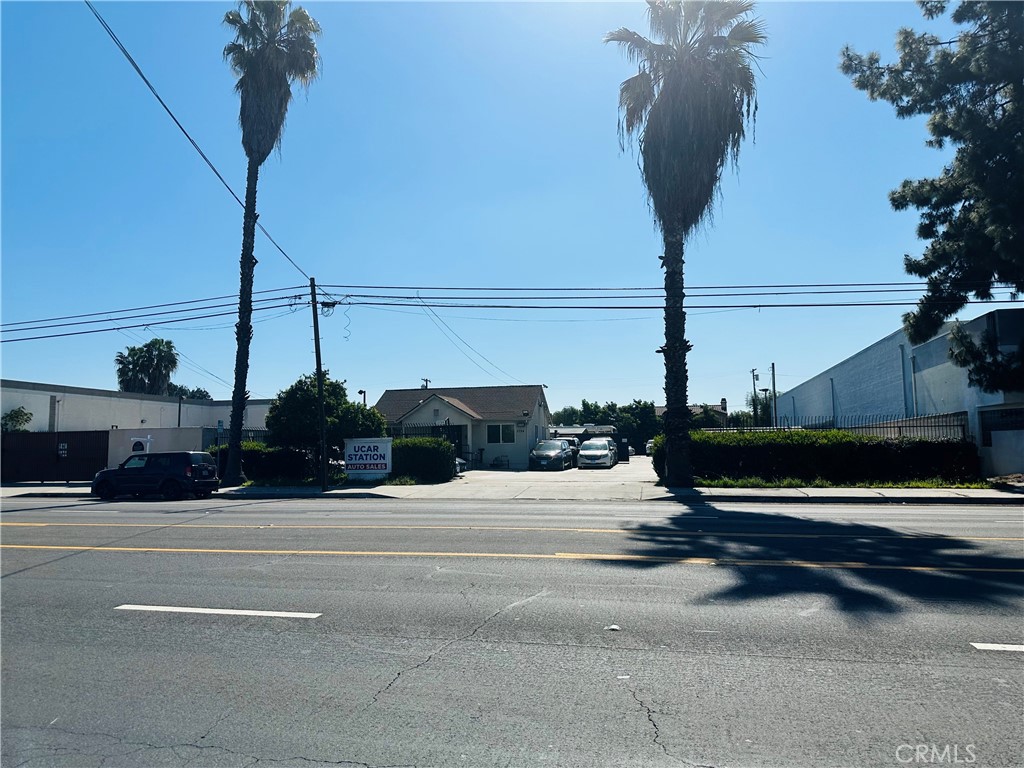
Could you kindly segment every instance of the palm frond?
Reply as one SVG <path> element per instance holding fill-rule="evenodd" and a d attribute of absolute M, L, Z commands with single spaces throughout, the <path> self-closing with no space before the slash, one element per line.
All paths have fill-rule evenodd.
<path fill-rule="evenodd" d="M 624 148 L 626 139 L 636 135 L 643 124 L 647 114 L 655 98 L 654 79 L 649 71 L 643 70 L 636 75 L 622 82 L 620 86 L 619 108 L 620 114 L 619 127 L 620 147 Z"/>
<path fill-rule="evenodd" d="M 757 107 L 752 48 L 766 41 L 764 25 L 759 19 L 746 18 L 755 6 L 751 0 L 648 0 L 651 40 L 624 28 L 608 34 L 605 39 L 619 43 L 629 59 L 638 65 L 639 73 L 620 85 L 618 132 L 621 146 L 627 138 L 637 137 L 640 149 L 642 174 L 654 214 L 663 231 L 685 236 L 711 218 L 725 164 L 735 162 L 748 125 L 756 120 Z"/>
<path fill-rule="evenodd" d="M 315 39 L 322 33 L 319 24 L 301 7 L 292 8 L 289 0 L 241 0 L 237 11 L 228 12 L 223 22 L 235 32 L 235 39 L 224 48 L 224 56 L 237 76 L 236 89 L 240 95 L 239 123 L 242 129 L 242 143 L 248 157 L 260 165 L 274 148 L 279 148 L 288 108 L 292 97 L 291 84 L 295 82 L 307 87 L 319 74 L 321 62 Z"/>

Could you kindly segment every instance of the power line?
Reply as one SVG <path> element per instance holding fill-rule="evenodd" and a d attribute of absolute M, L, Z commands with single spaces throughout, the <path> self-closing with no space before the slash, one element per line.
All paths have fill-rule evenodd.
<path fill-rule="evenodd" d="M 117 322 L 148 317 L 158 317 L 168 315 L 175 315 L 188 312 L 201 311 L 237 306 L 237 304 L 227 304 L 223 303 L 185 309 L 167 310 L 161 312 L 126 315 L 96 319 L 36 325 L 14 329 L 8 332 L 20 333 L 38 330 L 46 330 L 54 328 L 86 325 L 104 322 Z M 268 298 L 258 299 L 253 302 L 254 305 L 263 302 L 277 301 L 288 299 L 293 301 L 302 299 L 302 296 L 281 296 Z"/>
<path fill-rule="evenodd" d="M 35 336 L 13 339 L 7 338 L 1 339 L 0 343 L 10 343 L 35 340 L 85 335 L 123 330 L 134 328 L 142 328 L 159 325 L 168 325 L 172 323 L 216 317 L 230 316 L 235 315 L 234 311 L 224 312 L 200 315 L 189 317 L 119 326 L 67 332 L 61 333 Z M 254 307 L 252 311 L 263 311 L 294 306 L 291 304 L 283 304 L 263 307 Z"/>
<path fill-rule="evenodd" d="M 192 145 L 221 183 L 244 210 L 245 205 L 197 143 L 191 136 L 160 96 L 127 49 L 89 0 L 83 0 L 122 53 L 179 129 Z M 309 275 L 295 262 L 273 238 L 261 223 L 257 222 L 258 227 L 266 237 L 277 249 L 305 278 L 309 279 Z"/>
<path fill-rule="evenodd" d="M 6 328 L 10 326 L 52 322 L 63 320 L 75 320 L 89 317 L 114 315 L 150 309 L 160 309 L 168 307 L 182 306 L 231 299 L 237 300 L 237 294 L 231 294 L 206 298 L 127 308 L 119 310 L 111 310 L 73 315 L 69 315 L 25 321 L 11 322 L 0 324 L 0 328 Z M 301 290 L 303 286 L 293 286 L 291 287 L 254 291 L 254 295 L 290 291 Z"/>
<path fill-rule="evenodd" d="M 395 311 L 400 307 L 460 309 L 514 310 L 641 311 L 663 311 L 664 304 L 639 304 L 634 302 L 598 305 L 594 300 L 621 300 L 653 297 L 611 295 L 583 297 L 561 295 L 516 297 L 515 303 L 499 296 L 461 297 L 442 296 L 422 297 L 393 296 L 380 294 L 347 294 L 341 302 L 347 309 L 357 306 Z M 235 295 L 171 302 L 119 310 L 69 315 L 30 321 L 7 322 L 0 326 L 7 335 L 103 323 L 112 323 L 149 318 L 148 322 L 116 327 L 141 327 L 158 324 L 163 325 L 212 317 L 226 316 L 233 313 L 192 314 L 167 320 L 170 315 L 209 311 L 234 306 Z M 838 308 L 914 306 L 918 301 L 904 299 L 891 301 L 852 301 L 723 303 L 719 304 L 687 303 L 685 309 L 693 313 L 794 308 Z M 254 300 L 254 310 L 287 307 L 289 311 L 308 302 L 304 294 L 279 295 L 285 291 L 301 289 L 297 287 L 257 291 L 258 295 L 271 294 Z M 1008 299 L 966 300 L 965 304 L 1018 304 L 1010 291 Z M 74 334 L 54 334 L 3 341 L 18 341 Z M 721 294 L 725 297 L 738 298 L 763 294 Z M 950 299 L 940 303 L 959 305 L 960 300 Z M 700 301 L 716 295 L 690 297 Z M 557 301 L 581 302 L 586 299 L 588 303 L 549 303 Z M 816 292 L 797 293 L 801 296 L 814 296 Z M 109 331 L 117 328 L 103 328 L 89 332 Z M 232 303 L 211 303 L 230 298 Z M 287 300 L 288 304 L 273 303 Z M 459 337 L 468 348 L 473 348 Z M 269 307 L 257 306 L 272 303 Z M 518 303 L 527 301 L 539 303 Z"/>
<path fill-rule="evenodd" d="M 559 305 L 452 303 L 435 300 L 425 305 L 432 308 L 459 309 L 504 309 L 612 311 L 625 310 L 664 310 L 664 304 L 644 305 Z M 883 307 L 916 306 L 916 301 L 893 301 L 891 302 L 826 302 L 735 304 L 713 304 L 685 305 L 684 310 L 772 309 L 780 308 L 830 308 Z M 944 301 L 936 301 L 937 304 L 957 305 L 964 304 L 1020 304 L 1016 299 L 967 300 L 962 302 L 958 300 L 951 299 Z M 385 307 L 422 306 L 418 303 L 401 301 L 390 302 L 378 301 L 352 301 L 351 306 Z"/>
<path fill-rule="evenodd" d="M 663 290 L 663 286 L 645 287 L 504 287 L 497 286 L 487 287 L 447 286 L 356 285 L 329 284 L 325 286 L 340 289 L 371 290 L 438 291 L 489 291 L 512 292 L 538 291 L 549 292 L 561 291 L 570 292 L 646 291 L 656 291 Z M 911 282 L 878 282 L 860 283 L 854 282 L 836 283 L 786 284 L 745 284 L 723 285 L 687 285 L 685 290 L 729 290 L 752 289 L 801 288 L 849 288 L 858 287 L 873 288 L 903 286 L 925 288 L 928 284 L 925 280 Z M 975 281 L 964 285 L 991 286 L 989 281 Z"/>
<path fill-rule="evenodd" d="M 430 314 L 437 318 L 451 333 L 469 349 L 494 368 L 513 380 L 525 385 L 526 384 L 495 364 L 466 341 L 446 322 L 435 312 L 424 303 L 424 307 L 429 310 Z"/>

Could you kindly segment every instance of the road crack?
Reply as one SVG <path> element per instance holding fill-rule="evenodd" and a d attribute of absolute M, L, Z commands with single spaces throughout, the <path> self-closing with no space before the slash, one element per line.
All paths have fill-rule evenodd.
<path fill-rule="evenodd" d="M 526 598 L 509 604 L 493 612 L 469 632 L 446 642 L 433 651 L 423 660 L 398 672 L 387 685 L 380 689 L 372 696 L 372 700 L 357 713 L 361 714 L 376 704 L 383 695 L 396 684 L 402 676 L 413 672 L 423 667 L 448 648 L 457 643 L 471 639 L 490 622 L 503 613 L 514 608 L 524 605 L 534 600 L 549 595 L 550 591 L 545 588 L 539 592 Z"/>

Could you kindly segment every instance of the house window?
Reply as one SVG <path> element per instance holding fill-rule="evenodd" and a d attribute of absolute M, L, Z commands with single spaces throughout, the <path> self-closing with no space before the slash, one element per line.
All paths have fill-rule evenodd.
<path fill-rule="evenodd" d="M 440 409 L 436 408 L 434 409 L 433 410 L 433 417 L 435 421 L 440 419 Z"/>
<path fill-rule="evenodd" d="M 487 426 L 487 442 L 490 444 L 510 444 L 515 443 L 515 428 L 513 424 L 492 424 Z"/>

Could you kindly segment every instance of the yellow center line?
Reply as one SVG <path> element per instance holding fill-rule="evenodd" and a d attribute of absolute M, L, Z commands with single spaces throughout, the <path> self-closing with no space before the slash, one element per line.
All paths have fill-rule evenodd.
<path fill-rule="evenodd" d="M 987 568 L 899 565 L 879 565 L 862 562 L 820 562 L 796 560 L 752 560 L 693 557 L 663 557 L 643 555 L 557 552 L 548 554 L 532 553 L 492 553 L 470 552 L 320 550 L 284 549 L 240 549 L 84 546 L 54 545 L 19 545 L 1 544 L 0 549 L 41 550 L 136 553 L 209 554 L 301 555 L 312 556 L 367 557 L 473 558 L 555 560 L 583 560 L 669 563 L 683 565 L 788 567 L 800 567 L 830 569 L 863 569 L 909 571 L 1013 573 L 1024 573 L 1024 568 Z"/>
<path fill-rule="evenodd" d="M 638 533 L 665 538 L 682 538 L 706 536 L 769 538 L 843 539 L 848 538 L 876 540 L 889 539 L 932 540 L 995 541 L 1024 541 L 1024 537 L 996 537 L 958 536 L 934 534 L 888 534 L 874 535 L 867 533 L 846 534 L 790 533 L 724 531 L 700 531 L 600 528 L 524 526 L 450 526 L 428 525 L 345 525 L 249 524 L 245 525 L 205 523 L 200 524 L 182 523 L 177 524 L 109 523 L 54 523 L 0 522 L 0 526 L 29 527 L 95 527 L 175 529 L 187 528 L 210 529 L 266 530 L 398 530 L 480 531 L 537 532 L 559 532 L 601 534 L 634 534 Z"/>

